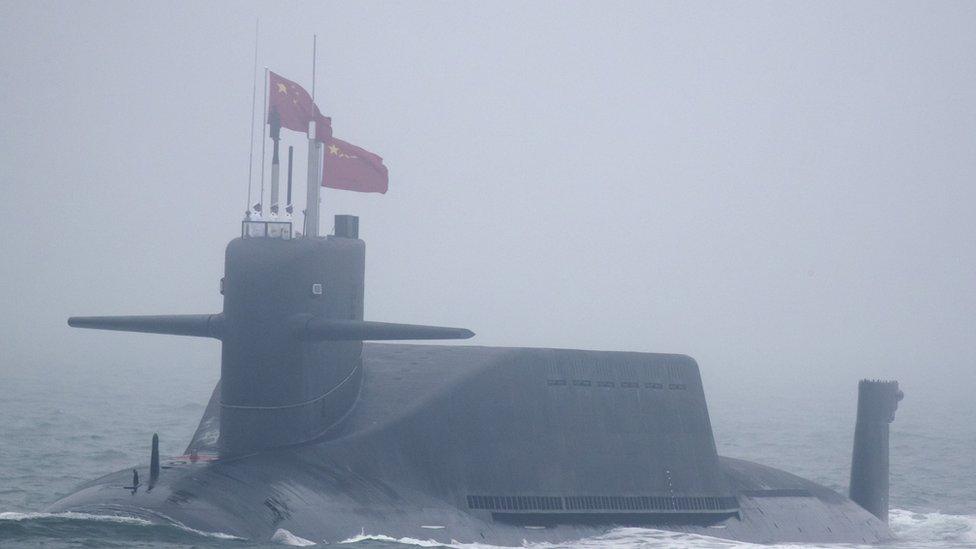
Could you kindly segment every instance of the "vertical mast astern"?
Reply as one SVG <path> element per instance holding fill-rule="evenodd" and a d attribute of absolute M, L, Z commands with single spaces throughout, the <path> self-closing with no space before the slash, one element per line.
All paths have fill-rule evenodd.
<path fill-rule="evenodd" d="M 858 407 L 853 450 L 849 494 L 850 499 L 883 521 L 887 522 L 889 505 L 889 424 L 893 421 L 898 403 L 904 396 L 896 381 L 861 380 L 859 384 Z"/>

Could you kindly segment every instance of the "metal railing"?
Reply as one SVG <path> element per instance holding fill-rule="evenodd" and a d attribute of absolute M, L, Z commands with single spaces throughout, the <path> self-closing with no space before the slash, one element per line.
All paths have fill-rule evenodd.
<path fill-rule="evenodd" d="M 243 220 L 241 238 L 266 238 L 287 240 L 293 238 L 292 223 L 287 221 Z"/>

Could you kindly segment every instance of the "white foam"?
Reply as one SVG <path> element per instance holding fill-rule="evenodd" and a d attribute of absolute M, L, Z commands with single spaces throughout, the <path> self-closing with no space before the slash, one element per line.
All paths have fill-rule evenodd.
<path fill-rule="evenodd" d="M 274 533 L 271 538 L 272 542 L 278 543 L 291 546 L 300 546 L 300 547 L 316 545 L 316 543 L 312 541 L 296 535 L 285 529 L 279 528 Z"/>
<path fill-rule="evenodd" d="M 526 548 L 537 549 L 561 549 L 569 547 L 587 547 L 603 549 L 627 547 L 644 548 L 648 547 L 648 541 L 654 546 L 658 545 L 643 535 L 635 535 L 635 533 L 645 534 L 651 532 L 666 534 L 673 543 L 676 536 L 692 537 L 690 535 L 635 528 L 631 529 L 625 529 L 615 529 L 602 536 L 577 540 L 571 543 L 560 544 L 543 542 L 533 543 L 523 540 L 521 546 Z M 431 539 L 425 540 L 407 537 L 397 537 L 381 534 L 367 534 L 363 533 L 339 542 L 345 544 L 373 541 L 411 545 L 421 547 L 447 547 L 455 549 L 508 549 L 502 546 L 479 543 L 462 543 L 452 539 L 450 543 L 446 543 Z M 680 547 L 685 545 L 677 545 L 670 543 L 659 547 Z M 701 542 L 687 546 L 702 547 Z M 694 536 L 700 540 L 709 538 L 702 536 Z M 737 547 L 731 543 L 721 547 Z"/>
<path fill-rule="evenodd" d="M 569 547 L 585 549 L 645 549 L 655 547 L 684 548 L 746 549 L 774 547 L 778 549 L 806 547 L 826 547 L 822 545 L 779 544 L 771 546 L 746 543 L 700 535 L 642 528 L 617 528 L 601 535 L 564 543 L 530 543 L 523 540 L 521 546 L 530 549 L 561 549 Z M 976 547 L 976 515 L 953 515 L 936 512 L 922 513 L 899 509 L 891 509 L 889 523 L 896 538 L 893 547 Z M 104 522 L 148 526 L 155 523 L 142 518 L 114 515 L 102 515 L 74 512 L 51 513 L 35 512 L 0 512 L 0 521 L 15 521 L 57 519 Z M 432 539 L 420 539 L 362 532 L 339 543 L 348 544 L 371 541 L 395 543 L 420 547 L 448 547 L 458 549 L 492 549 L 498 546 L 478 543 L 442 542 Z M 285 529 L 277 529 L 270 541 L 285 545 L 302 547 L 316 545 L 313 541 L 298 536 Z M 169 518 L 171 525 L 196 535 L 218 539 L 239 540 L 243 538 L 220 532 L 208 532 L 195 529 Z"/>
<path fill-rule="evenodd" d="M 120 523 L 142 525 L 152 525 L 150 521 L 134 517 L 110 515 L 96 515 L 84 513 L 72 512 L 53 513 L 31 512 L 24 513 L 18 512 L 0 512 L 0 520 L 21 521 L 26 520 L 49 519 L 63 519 L 85 521 L 111 522 Z"/>
<path fill-rule="evenodd" d="M 0 520 L 19 521 L 29 520 L 62 519 L 83 521 L 107 522 L 143 526 L 149 526 L 155 524 L 151 521 L 137 517 L 114 515 L 99 515 L 75 512 L 50 513 L 36 512 L 0 512 Z M 195 529 L 167 517 L 163 517 L 172 526 L 200 536 L 219 539 L 236 540 L 243 540 L 243 538 L 220 532 L 209 532 Z"/>
<path fill-rule="evenodd" d="M 601 535 L 562 543 L 540 542 L 531 543 L 526 540 L 522 540 L 521 547 L 528 549 L 638 549 L 660 548 L 675 549 L 768 549 L 773 546 L 777 549 L 809 548 L 822 546 L 792 544 L 764 545 L 728 540 L 702 535 L 643 528 L 616 528 Z M 373 541 L 393 543 L 423 547 L 447 547 L 455 549 L 510 549 L 506 547 L 479 543 L 461 543 L 452 539 L 449 544 L 430 539 L 424 540 L 406 537 L 397 537 L 381 534 L 368 534 L 364 533 L 339 542 L 345 544 Z"/>
<path fill-rule="evenodd" d="M 178 528 L 200 536 L 209 537 L 217 539 L 234 540 L 244 540 L 247 539 L 221 532 L 214 532 L 204 531 L 192 528 L 181 523 L 179 521 L 171 520 L 172 524 Z"/>
<path fill-rule="evenodd" d="M 411 545 L 423 547 L 447 547 L 449 546 L 432 539 L 422 540 L 407 537 L 399 538 L 381 534 L 368 534 L 362 533 L 360 534 L 339 542 L 341 544 L 346 544 L 357 543 L 365 541 L 378 541 Z"/>
<path fill-rule="evenodd" d="M 889 525 L 899 541 L 910 541 L 928 543 L 952 542 L 957 543 L 976 544 L 976 516 L 968 515 L 952 515 L 935 512 L 929 513 L 920 513 L 899 509 L 892 509 L 889 514 Z"/>
<path fill-rule="evenodd" d="M 381 534 L 366 534 L 363 530 L 359 535 L 343 540 L 337 543 L 344 544 L 350 544 L 363 542 L 376 541 L 423 547 L 448 547 L 458 549 L 498 549 L 498 546 L 478 543 L 462 543 L 452 539 L 450 543 L 445 543 L 432 539 L 420 539 L 408 537 L 397 537 Z"/>
<path fill-rule="evenodd" d="M 560 544 L 554 543 L 523 543 L 524 547 L 535 549 L 562 549 L 568 547 L 590 549 L 625 549 L 672 548 L 676 549 L 695 548 L 733 549 L 769 548 L 769 546 L 748 543 L 723 539 L 703 535 L 645 528 L 628 527 L 624 528 L 616 528 L 600 535 Z M 776 545 L 777 548 L 791 546 Z"/>

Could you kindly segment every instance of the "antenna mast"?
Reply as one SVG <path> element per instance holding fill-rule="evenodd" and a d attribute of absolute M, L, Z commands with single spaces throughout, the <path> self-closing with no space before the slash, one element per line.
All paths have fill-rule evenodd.
<path fill-rule="evenodd" d="M 269 114 L 270 137 L 273 141 L 273 151 L 271 171 L 271 184 L 270 213 L 272 217 L 276 217 L 279 210 L 279 151 L 280 131 L 281 127 L 280 116 L 276 108 L 272 108 Z"/>
<path fill-rule="evenodd" d="M 267 108 L 268 104 L 268 100 L 267 96 L 268 92 L 268 67 L 264 67 L 264 72 L 263 91 L 264 89 L 262 128 L 262 147 L 260 197 L 259 200 L 253 209 L 260 215 L 263 208 L 262 204 L 264 195 L 264 188 L 265 154 L 266 141 L 263 137 L 263 126 L 267 123 L 268 117 Z"/>
<path fill-rule="evenodd" d="M 293 157 L 293 146 L 289 146 L 288 151 L 287 185 L 286 213 L 290 219 L 293 210 L 292 199 L 292 179 Z"/>
<path fill-rule="evenodd" d="M 251 195 L 252 183 L 254 139 L 254 122 L 256 107 L 256 83 L 258 55 L 259 23 L 259 18 L 257 18 L 255 28 L 255 37 L 254 60 L 252 78 L 252 104 L 250 130 L 249 161 L 248 168 L 248 190 L 246 200 L 246 211 L 245 215 L 249 218 L 251 209 Z"/>

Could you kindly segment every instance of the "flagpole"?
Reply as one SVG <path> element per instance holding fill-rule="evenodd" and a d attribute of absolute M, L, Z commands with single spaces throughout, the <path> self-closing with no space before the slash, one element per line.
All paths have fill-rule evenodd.
<path fill-rule="evenodd" d="M 316 186 L 319 197 L 317 218 L 321 209 L 321 197 L 323 193 L 322 188 L 322 171 L 324 168 L 323 146 L 321 141 L 317 139 L 315 143 L 318 168 L 316 175 Z M 315 100 L 317 58 L 317 35 L 313 33 L 312 78 L 312 92 L 313 104 Z"/>
<path fill-rule="evenodd" d="M 264 74 L 263 93 L 264 97 L 263 102 L 262 132 L 262 150 L 261 169 L 260 198 L 258 202 L 258 206 L 257 211 L 260 216 L 263 210 L 265 167 L 266 145 L 266 140 L 263 136 L 264 126 L 267 122 L 268 94 L 268 67 L 264 67 Z"/>
<path fill-rule="evenodd" d="M 322 158 L 321 151 L 317 137 L 317 131 L 322 129 L 316 127 L 317 121 L 312 120 L 309 124 L 308 143 L 307 186 L 305 224 L 305 235 L 309 237 L 317 237 L 319 233 L 320 196 L 321 176 L 321 162 Z M 315 82 L 316 48 L 317 37 L 313 33 L 312 80 L 312 98 L 314 104 L 315 96 Z"/>
<path fill-rule="evenodd" d="M 249 218 L 251 208 L 252 179 L 253 165 L 253 157 L 254 147 L 253 143 L 254 137 L 254 122 L 256 107 L 256 84 L 258 60 L 259 19 L 257 17 L 255 29 L 255 39 L 254 58 L 252 78 L 252 104 L 250 130 L 249 161 L 248 168 L 248 191 L 246 201 L 246 214 Z"/>
<path fill-rule="evenodd" d="M 308 138 L 308 158 L 307 167 L 308 171 L 305 220 L 305 237 L 317 237 L 319 232 L 319 193 L 320 181 L 318 177 L 319 168 L 318 167 L 320 157 L 316 139 L 316 120 L 309 121 Z"/>

